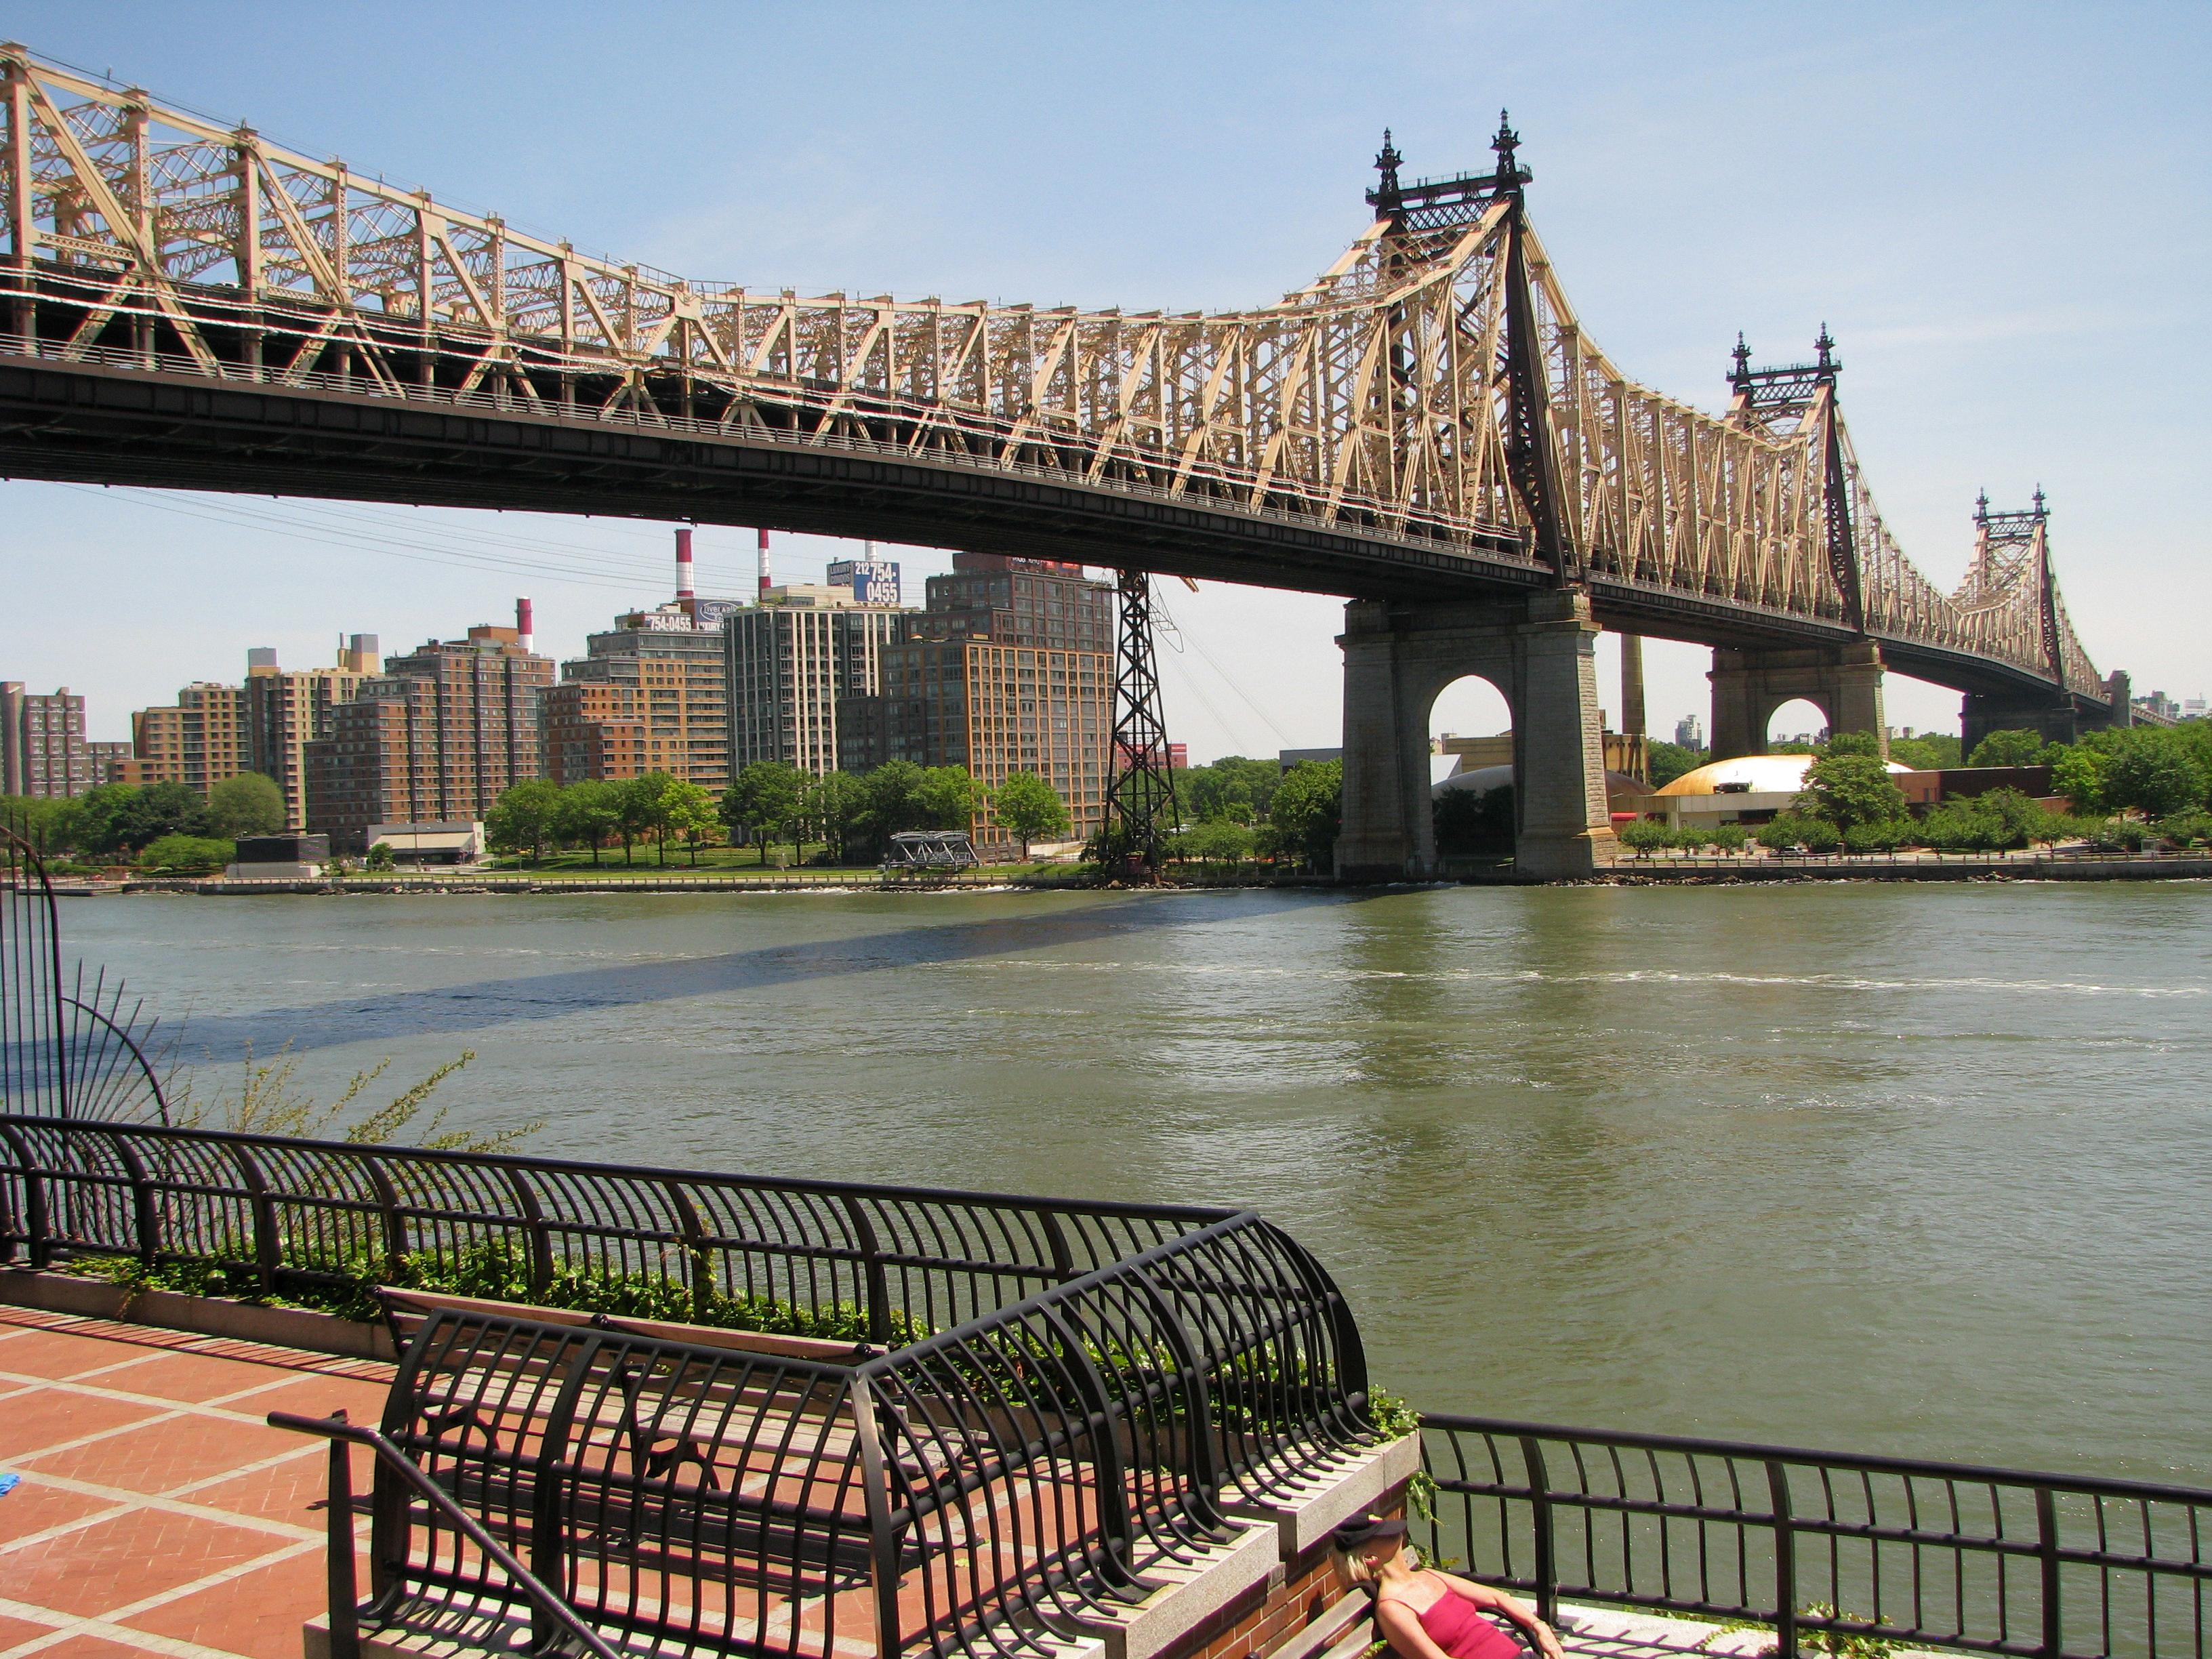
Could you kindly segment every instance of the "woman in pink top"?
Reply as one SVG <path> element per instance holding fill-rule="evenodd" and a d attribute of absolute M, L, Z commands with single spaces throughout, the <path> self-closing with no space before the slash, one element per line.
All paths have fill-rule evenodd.
<path fill-rule="evenodd" d="M 1555 1632 L 1530 1607 L 1503 1592 L 1448 1573 L 1418 1567 L 1404 1545 L 1405 1522 L 1363 1516 L 1337 1528 L 1334 1538 L 1351 1583 L 1372 1586 L 1376 1624 L 1401 1659 L 1521 1659 L 1522 1646 L 1485 1614 L 1499 1616 L 1519 1628 L 1540 1659 L 1565 1659 Z"/>

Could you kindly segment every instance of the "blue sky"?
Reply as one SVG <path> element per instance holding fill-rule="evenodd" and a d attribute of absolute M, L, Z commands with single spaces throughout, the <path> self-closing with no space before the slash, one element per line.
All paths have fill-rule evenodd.
<path fill-rule="evenodd" d="M 1886 514 L 1914 560 L 1946 586 L 1963 570 L 1977 489 L 2008 507 L 2045 488 L 2063 589 L 2094 659 L 2180 696 L 2211 689 L 2212 542 L 2202 496 L 2212 425 L 2198 382 L 2209 324 L 2212 7 L 1885 5 L 793 5 L 0 3 L 0 35 L 320 155 L 559 237 L 700 279 L 1142 308 L 1252 304 L 1308 279 L 1359 230 L 1380 130 L 1391 126 L 1414 174 L 1482 167 L 1500 106 L 1510 106 L 1534 173 L 1530 209 L 1589 331 L 1631 375 L 1715 409 L 1737 329 L 1763 357 L 1799 355 L 1824 319 L 1839 339 L 1844 410 Z M 541 647 L 570 654 L 617 610 L 659 595 L 668 541 L 660 526 L 203 497 L 0 483 L 0 676 L 85 691 L 94 736 L 127 736 L 127 713 L 195 678 L 238 678 L 248 646 L 275 644 L 289 665 L 325 660 L 338 631 L 376 631 L 390 650 L 507 615 L 517 592 L 535 598 Z M 1170 726 L 1201 757 L 1337 740 L 1339 606 L 1323 598 L 1170 586 L 1187 648 L 1165 665 Z M 1656 644 L 1649 653 L 1652 731 L 1705 708 L 1705 653 Z M 1893 722 L 1955 728 L 1954 695 L 1891 678 Z M 748 585 L 749 538 L 702 531 L 702 574 L 729 592 Z M 1437 723 L 1465 732 L 1503 726 L 1494 696 L 1450 693 Z M 782 538 L 783 573 L 816 573 L 836 544 Z M 946 560 L 905 551 L 910 579 Z"/>

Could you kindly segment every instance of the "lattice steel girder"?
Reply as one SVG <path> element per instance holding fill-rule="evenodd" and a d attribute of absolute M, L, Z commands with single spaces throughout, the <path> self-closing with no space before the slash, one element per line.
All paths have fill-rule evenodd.
<path fill-rule="evenodd" d="M 1093 492 L 1234 513 L 1382 544 L 1410 564 L 1419 544 L 1545 574 L 1802 619 L 2048 674 L 2044 582 L 1944 595 L 1905 560 L 1880 519 L 1828 387 L 1796 423 L 1716 417 L 1630 380 L 1584 335 L 1516 194 L 1427 229 L 1372 223 L 1326 273 L 1272 305 L 1223 313 L 1139 313 L 749 290 L 595 258 L 363 177 L 33 60 L 5 46 L 0 225 L 0 353 L 319 392 L 908 458 L 982 477 L 1046 478 Z M 1518 357 L 1541 381 L 1540 447 L 1516 433 L 1509 317 L 1532 336 Z M 1556 482 L 1555 532 L 1533 520 L 1525 457 L 1547 453 Z M 2061 607 L 2053 613 L 2070 690 L 2100 688 Z M 1856 552 L 1857 604 L 1838 578 L 1838 522 Z M 1261 537 L 1242 580 L 1276 581 Z"/>

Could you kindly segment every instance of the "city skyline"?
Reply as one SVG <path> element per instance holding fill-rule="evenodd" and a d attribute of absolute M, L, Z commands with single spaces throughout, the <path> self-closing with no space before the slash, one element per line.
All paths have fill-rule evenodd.
<path fill-rule="evenodd" d="M 1699 8 L 1648 23 L 1578 9 L 1375 9 L 1319 68 L 1295 50 L 1311 28 L 1236 41 L 1249 73 L 1227 88 L 1205 82 L 1206 51 L 1073 19 L 1054 40 L 985 28 L 962 54 L 904 19 L 841 46 L 856 95 L 830 100 L 744 73 L 754 55 L 800 58 L 818 39 L 800 19 L 681 13 L 702 44 L 686 70 L 762 116 L 753 123 L 696 124 L 652 94 L 661 61 L 639 40 L 601 41 L 582 11 L 554 7 L 526 34 L 496 8 L 440 21 L 455 39 L 516 55 L 526 88 L 592 39 L 594 72 L 625 121 L 586 133 L 544 101 L 475 84 L 466 49 L 426 65 L 397 42 L 346 37 L 361 74 L 332 88 L 296 74 L 343 26 L 318 18 L 244 54 L 212 47 L 258 32 L 143 13 L 127 33 L 60 7 L 17 3 L 0 12 L 1 33 L 311 149 L 698 278 L 1143 307 L 1250 304 L 1310 276 L 1357 231 L 1380 128 L 1391 125 L 1416 173 L 1479 164 L 1498 104 L 1510 103 L 1535 174 L 1530 207 L 1593 334 L 1633 373 L 1710 410 L 1738 327 L 1762 357 L 1798 354 L 1823 320 L 1840 339 L 1851 428 L 1905 546 L 1941 581 L 1965 568 L 1973 494 L 1985 485 L 2001 507 L 2049 489 L 2059 580 L 2100 667 L 2185 698 L 2205 682 L 2191 618 L 2212 601 L 2212 561 L 2185 494 L 2145 484 L 2184 471 L 2207 437 L 2185 357 L 2158 344 L 2201 331 L 2205 120 L 2181 78 L 2207 28 L 2201 12 L 2146 7 L 2101 21 L 1876 7 L 1847 42 L 1797 18 Z M 0 639 L 9 676 L 86 691 L 93 738 L 204 672 L 186 657 L 274 644 L 288 666 L 319 661 L 331 629 L 372 626 L 394 641 L 501 617 L 518 592 L 538 599 L 548 641 L 580 641 L 611 608 L 657 596 L 665 526 L 7 483 L 0 550 L 25 617 Z M 1340 606 L 1328 599 L 1211 585 L 1164 594 L 1190 648 L 1163 654 L 1169 723 L 1199 757 L 1336 741 Z M 1646 653 L 1650 730 L 1706 709 L 1704 651 L 1654 641 Z M 748 533 L 702 527 L 702 588 L 747 592 Z M 931 68 L 967 90 L 918 125 L 889 115 L 897 77 Z M 1892 676 L 1889 718 L 1899 726 L 1955 727 L 1955 696 Z M 1465 687 L 1448 693 L 1435 724 L 1466 732 L 1504 726 L 1502 701 Z M 994 134 L 1027 131 L 1054 142 L 981 170 L 966 163 Z M 780 536 L 794 576 L 855 544 Z M 2095 201 L 2098 235 L 2050 230 L 2053 200 Z M 920 580 L 950 565 L 946 554 L 886 546 Z M 1177 26 L 1225 49 L 1230 24 L 1203 17 Z M 126 599 L 85 605 L 91 571 Z M 1607 705 L 1617 703 L 1611 640 L 1601 643 Z M 1069 65 L 1108 70 L 1067 87 Z"/>

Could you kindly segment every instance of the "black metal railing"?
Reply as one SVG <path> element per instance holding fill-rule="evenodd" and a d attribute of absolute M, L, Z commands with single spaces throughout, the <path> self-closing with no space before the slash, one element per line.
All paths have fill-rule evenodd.
<path fill-rule="evenodd" d="M 370 1443 L 378 1454 L 368 1607 L 354 1607 L 350 1530 L 332 1532 L 333 1632 L 369 1623 L 502 1650 L 523 1619 L 542 1649 L 582 1625 L 617 1647 L 826 1659 L 840 1647 L 987 1659 L 1045 1650 L 1045 1638 L 1078 1636 L 1148 1593 L 1150 1569 L 1193 1560 L 1230 1536 L 1220 1507 L 1224 1486 L 1264 1492 L 1374 1437 L 1363 1421 L 1356 1334 L 1289 1240 L 1255 1215 L 1242 1212 L 885 1352 L 607 1321 L 557 1323 L 485 1307 L 432 1306 L 410 1339 L 375 1442 L 323 1419 L 285 1419 L 284 1425 Z M 334 1462 L 332 1509 L 351 1502 Z"/>
<path fill-rule="evenodd" d="M 1218 1207 L 1057 1200 L 305 1139 L 270 1135 L 0 1115 L 0 1251 L 42 1267 L 69 1256 L 126 1256 L 151 1267 L 183 1261 L 216 1264 L 264 1292 L 312 1300 L 371 1284 L 431 1284 L 516 1300 L 606 1308 L 719 1325 L 776 1310 L 884 1344 L 951 1326 L 1218 1221 L 1234 1212 Z"/>
<path fill-rule="evenodd" d="M 149 1054 L 157 1022 L 143 1019 L 143 1004 L 126 1006 L 124 982 L 100 969 L 88 975 L 82 963 L 65 973 L 56 896 L 42 856 L 13 824 L 0 821 L 0 1111 L 77 1120 L 148 1119 L 167 1123 L 169 1109 L 162 1072 Z"/>
<path fill-rule="evenodd" d="M 1532 1592 L 1547 1618 L 1564 1598 L 1773 1626 L 1778 1659 L 1794 1659 L 1807 1644 L 1836 1654 L 1850 1638 L 2042 1659 L 2203 1659 L 2212 1587 L 2212 1491 L 1975 1466 L 1449 1415 L 1423 1416 L 1424 1463 L 1437 1488 L 1426 1547 L 1479 1578 Z"/>

